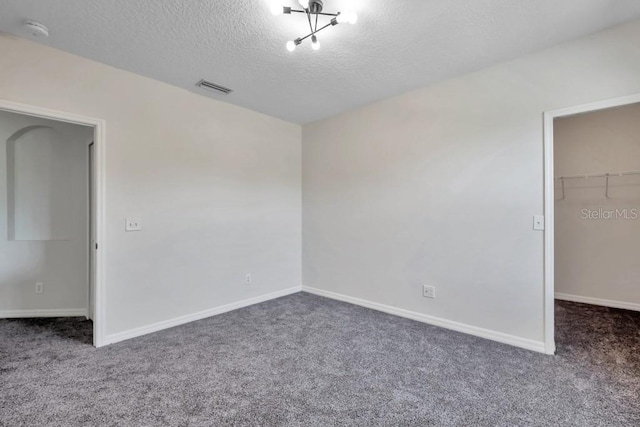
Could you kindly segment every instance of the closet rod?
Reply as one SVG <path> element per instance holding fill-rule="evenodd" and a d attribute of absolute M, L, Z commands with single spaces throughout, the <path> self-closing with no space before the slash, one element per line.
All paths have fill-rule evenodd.
<path fill-rule="evenodd" d="M 624 172 L 619 172 L 611 173 L 583 175 L 567 176 L 556 177 L 555 180 L 557 181 L 561 181 L 562 186 L 561 191 L 562 189 L 560 201 L 565 199 L 565 180 L 572 179 L 580 179 L 601 178 L 605 178 L 605 196 L 608 200 L 609 196 L 609 178 L 614 177 L 629 176 L 636 175 L 640 175 L 640 171 L 626 171 Z"/>
<path fill-rule="evenodd" d="M 584 179 L 597 178 L 616 177 L 621 176 L 640 175 L 640 171 L 625 171 L 623 172 L 616 172 L 608 173 L 594 174 L 580 175 L 568 176 L 564 176 L 556 177 L 555 180 L 558 181 L 570 179 Z"/>

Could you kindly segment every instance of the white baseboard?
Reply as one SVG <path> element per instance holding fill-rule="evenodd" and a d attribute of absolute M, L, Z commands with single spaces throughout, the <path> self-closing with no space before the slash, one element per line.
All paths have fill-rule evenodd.
<path fill-rule="evenodd" d="M 636 311 L 640 311 L 640 304 L 609 300 L 604 299 L 580 296 L 562 293 L 555 293 L 555 299 L 568 301 L 595 305 L 629 310 Z"/>
<path fill-rule="evenodd" d="M 229 304 L 190 314 L 144 326 L 105 336 L 104 345 L 112 344 L 151 333 L 188 323 L 228 312 L 270 300 L 297 293 L 301 291 L 301 287 L 299 286 L 255 297 Z"/>
<path fill-rule="evenodd" d="M 34 310 L 0 310 L 0 318 L 33 318 L 56 317 L 87 317 L 87 309 L 36 309 Z"/>
<path fill-rule="evenodd" d="M 302 291 L 368 308 L 440 327 L 495 341 L 506 344 L 541 353 L 545 353 L 545 343 L 542 341 L 536 341 L 465 324 L 420 313 L 402 309 L 358 298 L 310 287 L 303 286 Z"/>

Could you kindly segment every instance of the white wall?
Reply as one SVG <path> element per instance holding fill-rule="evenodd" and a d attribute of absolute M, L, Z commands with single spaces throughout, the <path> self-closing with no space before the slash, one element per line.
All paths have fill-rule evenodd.
<path fill-rule="evenodd" d="M 303 284 L 481 328 L 539 344 L 543 336 L 542 233 L 531 231 L 532 215 L 542 213 L 542 111 L 640 92 L 640 22 L 625 26 L 378 103 L 303 128 L 304 238 L 303 256 Z M 14 37 L 1 34 L 0 98 L 105 119 L 107 123 L 106 246 L 107 334 L 113 334 L 300 285 L 301 266 L 300 127 Z M 124 219 L 128 216 L 142 218 L 143 232 L 124 233 Z M 436 284 L 438 297 L 432 301 L 421 297 L 421 284 Z M 254 286 L 243 285 L 245 272 L 253 272 Z"/>
<path fill-rule="evenodd" d="M 532 215 L 543 214 L 543 111 L 640 92 L 640 22 L 636 22 L 387 100 L 303 128 L 303 285 L 485 329 L 506 341 L 543 350 L 543 233 L 532 229 Z M 437 285 L 436 300 L 421 297 L 422 284 Z"/>
<path fill-rule="evenodd" d="M 72 240 L 71 222 L 73 200 L 72 185 L 74 181 L 72 166 L 71 159 L 75 157 L 72 150 L 76 144 L 69 143 L 74 139 L 64 135 L 53 126 L 27 126 L 6 141 L 7 148 L 8 188 L 9 235 L 11 240 Z"/>
<path fill-rule="evenodd" d="M 88 272 L 88 145 L 93 136 L 93 128 L 66 124 L 0 111 L 0 317 L 9 310 L 12 316 L 20 315 L 15 311 L 34 310 L 72 310 L 78 313 L 87 310 Z M 48 126 L 61 138 L 50 153 L 45 152 L 47 141 L 36 140 L 36 160 L 55 161 L 60 167 L 57 171 L 49 169 L 46 176 L 36 176 L 44 172 L 41 164 L 37 174 L 24 175 L 24 167 L 30 166 L 24 157 L 15 168 L 18 180 L 13 184 L 7 184 L 7 166 L 14 160 L 7 157 L 7 140 L 21 130 L 31 126 Z M 52 184 L 36 195 L 37 210 L 23 203 L 25 195 L 20 186 L 35 184 Z M 16 193 L 17 198 L 15 217 L 15 239 L 10 237 L 8 214 L 15 207 L 8 205 L 8 186 L 18 187 Z M 22 150 L 30 137 L 47 137 L 43 128 L 35 128 L 16 140 L 16 154 L 28 154 Z M 44 283 L 44 293 L 35 295 L 35 282 Z M 54 179 L 62 172 L 66 172 L 64 181 Z M 28 224 L 23 220 L 28 218 L 35 220 Z M 63 215 L 68 221 L 59 221 Z"/>
<path fill-rule="evenodd" d="M 556 183 L 555 222 L 555 292 L 582 298 L 586 297 L 619 302 L 625 304 L 635 304 L 640 310 L 640 217 L 640 176 L 610 177 L 609 198 L 605 198 L 605 178 L 565 180 L 565 198 L 560 200 L 562 191 L 560 182 Z M 554 167 L 556 176 L 570 176 L 625 171 L 640 171 L 640 103 L 628 106 L 558 119 L 554 122 Z"/>
<path fill-rule="evenodd" d="M 0 69 L 0 98 L 106 120 L 106 334 L 110 335 L 297 286 L 301 283 L 301 131 L 299 126 L 188 92 L 178 88 L 8 35 L 0 35 L 2 62 Z M 125 217 L 141 218 L 142 232 L 124 233 Z M 253 273 L 253 285 L 244 285 L 245 273 Z M 194 82 L 204 76 L 194 75 Z"/>

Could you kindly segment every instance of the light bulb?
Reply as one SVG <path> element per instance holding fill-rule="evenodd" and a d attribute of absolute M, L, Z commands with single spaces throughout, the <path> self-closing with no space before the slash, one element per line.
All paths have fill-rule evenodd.
<path fill-rule="evenodd" d="M 305 9 L 305 10 L 309 8 L 309 0 L 299 0 L 300 5 Z"/>
<path fill-rule="evenodd" d="M 289 52 L 291 52 L 295 51 L 296 47 L 296 43 L 293 41 L 289 41 L 286 43 L 286 47 Z"/>
<path fill-rule="evenodd" d="M 274 15 L 279 15 L 283 14 L 284 10 L 283 6 L 281 4 L 277 3 L 273 3 L 271 6 L 271 13 Z"/>
<path fill-rule="evenodd" d="M 351 19 L 352 13 L 348 11 L 343 11 L 345 12 L 341 12 L 337 17 L 337 22 L 340 23 L 347 23 L 351 21 Z"/>
<path fill-rule="evenodd" d="M 353 25 L 354 23 L 355 25 L 358 20 L 358 16 L 355 12 L 351 12 L 349 18 L 349 23 Z"/>
<path fill-rule="evenodd" d="M 312 49 L 315 50 L 319 50 L 320 48 L 320 42 L 318 41 L 316 36 L 314 35 L 312 38 Z"/>

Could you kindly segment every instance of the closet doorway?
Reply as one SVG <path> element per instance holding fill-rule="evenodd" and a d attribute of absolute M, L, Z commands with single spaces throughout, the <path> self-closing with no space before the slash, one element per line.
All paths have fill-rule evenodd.
<path fill-rule="evenodd" d="M 99 347 L 105 344 L 104 337 L 104 174 L 105 124 L 102 120 L 0 100 L 0 117 L 3 121 L 3 143 L 5 187 L 3 209 L 7 234 L 2 240 L 6 258 L 11 260 L 0 270 L 5 296 L 0 312 L 0 318 L 70 318 L 83 316 L 93 321 L 92 325 L 78 329 L 82 336 L 77 338 Z M 73 324 L 65 320 L 60 328 L 73 329 Z M 87 337 L 88 331 L 92 331 L 92 337 Z"/>
<path fill-rule="evenodd" d="M 554 354 L 556 350 L 556 338 L 566 340 L 572 336 L 565 331 L 572 330 L 574 335 L 596 330 L 599 325 L 618 323 L 618 328 L 624 328 L 619 319 L 628 318 L 634 323 L 640 309 L 640 266 L 639 260 L 640 224 L 640 118 L 640 95 L 626 97 L 545 113 L 545 345 L 547 353 Z M 584 332 L 573 327 L 586 324 Z M 556 337 L 556 326 L 562 334 Z"/>

